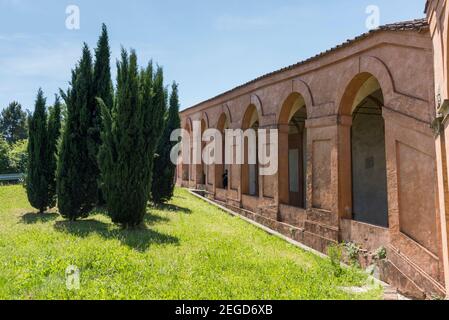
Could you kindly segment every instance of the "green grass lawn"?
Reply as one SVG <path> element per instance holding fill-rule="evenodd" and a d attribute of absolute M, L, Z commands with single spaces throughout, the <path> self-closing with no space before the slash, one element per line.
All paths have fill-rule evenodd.
<path fill-rule="evenodd" d="M 363 286 L 367 281 L 366 275 L 355 269 L 344 270 L 340 277 L 334 277 L 334 271 L 329 261 L 302 250 L 214 207 L 191 195 L 185 190 L 178 189 L 172 202 L 163 208 L 150 208 L 146 220 L 146 229 L 135 231 L 124 231 L 113 225 L 108 217 L 100 212 L 92 215 L 88 220 L 72 223 L 64 221 L 55 213 L 39 215 L 29 206 L 22 186 L 2 186 L 0 190 L 0 299 L 265 299 L 376 299 L 381 297 L 382 291 L 379 287 L 361 295 L 351 295 L 342 291 L 340 287 Z M 66 288 L 65 270 L 70 265 L 76 265 L 81 271 L 81 289 L 72 292 Z"/>

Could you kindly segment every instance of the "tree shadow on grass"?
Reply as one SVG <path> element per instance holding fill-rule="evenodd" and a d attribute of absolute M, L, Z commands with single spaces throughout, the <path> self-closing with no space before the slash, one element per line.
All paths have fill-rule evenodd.
<path fill-rule="evenodd" d="M 162 217 L 158 215 L 155 215 L 148 213 L 144 216 L 144 221 L 146 225 L 151 226 L 161 223 L 166 223 L 170 221 L 170 219 L 165 217 Z M 99 215 L 105 217 L 109 219 L 110 218 L 107 209 L 97 208 L 92 211 L 92 216 L 97 215 Z"/>
<path fill-rule="evenodd" d="M 158 210 L 173 212 L 178 212 L 186 214 L 191 214 L 192 212 L 193 211 L 188 208 L 181 207 L 173 204 L 157 204 L 159 205 L 154 205 L 154 208 Z"/>
<path fill-rule="evenodd" d="M 173 197 L 173 199 L 179 199 L 183 200 L 188 199 L 184 196 L 179 194 L 175 194 Z"/>
<path fill-rule="evenodd" d="M 151 226 L 162 223 L 167 223 L 171 220 L 169 218 L 158 216 L 159 215 L 146 214 L 144 218 L 145 224 L 149 226 Z"/>
<path fill-rule="evenodd" d="M 42 213 L 44 214 L 36 213 L 26 213 L 21 217 L 22 223 L 26 224 L 47 223 L 55 220 L 60 216 L 56 213 Z"/>
<path fill-rule="evenodd" d="M 66 221 L 60 221 L 56 222 L 54 227 L 56 231 L 70 234 L 75 236 L 84 238 L 94 234 L 98 235 L 104 239 L 113 240 L 118 240 L 123 244 L 139 252 L 146 252 L 151 245 L 179 245 L 179 239 L 175 237 L 163 234 L 153 230 L 149 229 L 145 226 L 135 230 L 125 230 L 117 228 L 110 224 L 91 219 L 89 220 L 82 220 L 74 222 Z"/>

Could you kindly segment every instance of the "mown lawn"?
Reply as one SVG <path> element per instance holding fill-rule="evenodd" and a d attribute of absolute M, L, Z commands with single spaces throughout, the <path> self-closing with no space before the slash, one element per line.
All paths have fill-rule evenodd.
<path fill-rule="evenodd" d="M 233 217 L 179 189 L 171 203 L 163 208 L 150 208 L 146 220 L 147 228 L 139 231 L 124 231 L 113 225 L 108 217 L 100 212 L 92 215 L 88 220 L 72 223 L 66 222 L 55 213 L 37 215 L 27 202 L 26 195 L 21 186 L 2 186 L 0 190 L 0 299 L 245 299 L 376 299 L 381 297 L 381 289 L 376 287 L 368 293 L 353 296 L 342 291 L 340 287 L 363 286 L 368 281 L 364 274 L 354 269 L 345 270 L 341 276 L 335 277 L 330 262 L 295 247 L 237 218 Z M 65 270 L 70 265 L 76 265 L 81 271 L 81 288 L 75 292 L 66 288 Z"/>

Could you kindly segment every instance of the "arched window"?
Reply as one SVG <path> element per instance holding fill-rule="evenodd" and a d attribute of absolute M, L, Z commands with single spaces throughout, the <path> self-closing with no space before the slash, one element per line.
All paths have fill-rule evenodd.
<path fill-rule="evenodd" d="M 220 132 L 222 137 L 222 156 L 221 163 L 215 164 L 215 177 L 216 187 L 220 189 L 224 189 L 224 175 L 226 171 L 228 174 L 228 189 L 230 185 L 230 165 L 225 163 L 225 130 L 230 129 L 230 123 L 228 118 L 224 112 L 220 117 L 218 123 L 217 128 Z"/>
<path fill-rule="evenodd" d="M 389 223 L 388 214 L 387 176 L 386 167 L 385 134 L 385 125 L 382 113 L 384 99 L 381 87 L 377 79 L 370 74 L 365 73 L 356 77 L 348 86 L 347 91 L 352 93 L 352 101 L 351 113 L 353 118 L 351 132 L 352 191 L 352 208 L 354 220 L 388 228 Z"/>
<path fill-rule="evenodd" d="M 258 138 L 257 140 L 259 125 L 259 116 L 256 108 L 254 105 L 250 105 L 245 114 L 243 121 L 243 131 L 252 130 L 255 134 L 256 140 L 251 142 L 249 138 L 244 138 L 244 163 L 242 167 L 242 193 L 247 195 L 254 196 L 259 196 L 259 176 L 258 153 Z M 255 163 L 250 163 L 249 160 L 251 157 L 255 158 Z M 255 151 L 255 157 L 249 153 L 251 149 Z M 252 143 L 254 148 L 250 148 L 248 144 Z"/>
<path fill-rule="evenodd" d="M 280 147 L 280 156 L 281 162 L 288 160 L 288 166 L 284 166 L 280 163 L 279 179 L 280 203 L 301 208 L 306 208 L 306 179 L 307 157 L 307 131 L 305 127 L 305 122 L 307 118 L 307 111 L 303 97 L 297 93 L 292 93 L 286 100 L 283 105 L 280 115 L 279 123 L 281 127 L 279 139 Z"/>
<path fill-rule="evenodd" d="M 190 154 L 188 155 L 182 155 L 183 162 L 182 167 L 182 180 L 186 182 L 188 182 L 193 179 L 191 172 L 192 158 L 192 143 L 191 139 L 192 129 L 190 122 L 188 121 L 184 129 L 188 134 L 188 138 L 191 141 L 187 141 L 184 143 L 188 143 L 190 148 Z"/>

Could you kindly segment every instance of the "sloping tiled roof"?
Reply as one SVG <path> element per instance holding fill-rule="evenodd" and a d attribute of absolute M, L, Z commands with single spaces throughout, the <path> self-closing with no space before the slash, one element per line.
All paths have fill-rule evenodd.
<path fill-rule="evenodd" d="M 373 34 L 385 31 L 393 31 L 397 32 L 404 31 L 410 31 L 423 32 L 428 30 L 429 26 L 426 17 L 421 19 L 418 19 L 389 24 L 384 25 L 349 40 L 326 51 L 320 53 L 312 57 L 294 64 L 269 73 L 252 80 L 227 91 L 207 100 L 201 102 L 193 106 L 182 111 L 184 112 L 221 97 L 263 79 L 270 77 L 270 76 L 284 72 L 318 59 L 319 58 L 337 50 L 346 47 L 355 42 L 365 39 Z"/>
<path fill-rule="evenodd" d="M 396 31 L 416 31 L 420 32 L 429 28 L 429 26 L 426 18 L 421 18 L 423 19 L 419 19 L 408 21 L 407 21 L 396 23 L 389 24 L 381 26 L 377 29 L 370 32 L 372 32 L 378 30 L 383 31 L 381 30 Z"/>

